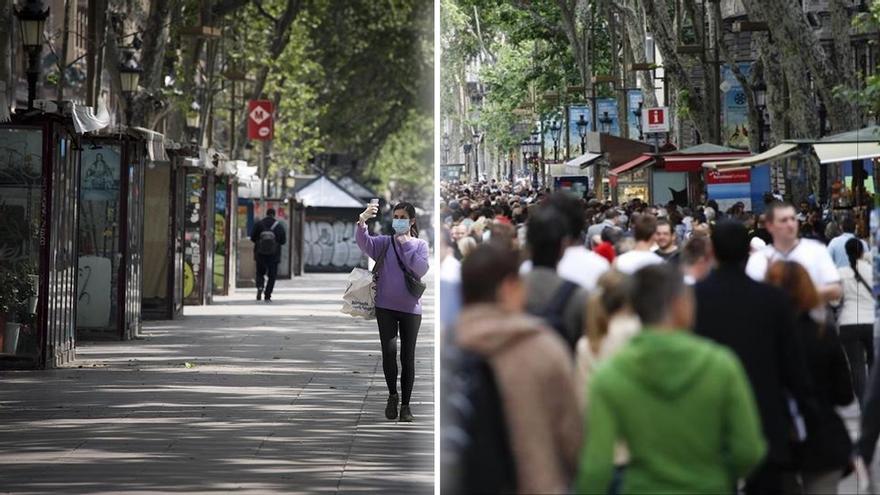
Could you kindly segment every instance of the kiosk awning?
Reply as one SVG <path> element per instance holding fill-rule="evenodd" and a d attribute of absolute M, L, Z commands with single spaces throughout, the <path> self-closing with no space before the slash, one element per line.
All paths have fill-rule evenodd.
<path fill-rule="evenodd" d="M 148 129 L 140 127 L 132 127 L 131 129 L 144 137 L 146 141 L 146 146 L 149 160 L 155 162 L 168 162 L 170 160 L 166 153 L 166 146 L 164 134 Z"/>
<path fill-rule="evenodd" d="M 786 143 L 782 143 L 760 154 L 736 160 L 709 162 L 704 163 L 703 167 L 718 170 L 745 169 L 768 162 L 785 158 L 793 154 L 797 153 L 798 144 Z"/>
<path fill-rule="evenodd" d="M 604 155 L 597 153 L 590 153 L 588 152 L 564 163 L 564 166 L 569 167 L 578 167 L 582 168 Z"/>
<path fill-rule="evenodd" d="M 641 166 L 645 165 L 650 162 L 654 159 L 652 155 L 644 154 L 609 171 L 609 175 L 616 176 Z"/>
<path fill-rule="evenodd" d="M 870 159 L 880 157 L 880 143 L 873 141 L 865 141 L 867 142 L 829 143 L 817 143 L 812 146 L 819 159 L 820 163 L 824 164 L 866 159 Z"/>

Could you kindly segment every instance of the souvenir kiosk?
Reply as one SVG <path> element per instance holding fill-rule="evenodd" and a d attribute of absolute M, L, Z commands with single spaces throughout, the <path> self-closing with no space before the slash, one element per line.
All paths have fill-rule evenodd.
<path fill-rule="evenodd" d="M 9 123 L 0 124 L 0 368 L 52 368 L 69 362 L 75 358 L 77 287 L 77 233 L 81 143 L 72 119 L 61 114 L 36 112 L 28 116 L 16 114 Z"/>
<path fill-rule="evenodd" d="M 303 185 L 296 192 L 296 199 L 304 205 L 303 239 L 302 257 L 304 272 L 350 272 L 354 267 L 365 266 L 365 256 L 356 244 L 355 231 L 358 215 L 364 210 L 364 203 L 327 176 L 322 175 Z"/>
<path fill-rule="evenodd" d="M 148 140 L 162 140 L 161 135 L 148 130 L 122 129 L 114 134 L 84 137 L 81 162 L 78 240 L 77 339 L 133 339 L 140 332 L 143 278 L 144 184 L 145 163 L 155 158 L 159 161 L 165 161 L 164 149 L 160 145 L 161 155 L 151 157 L 147 145 Z"/>
<path fill-rule="evenodd" d="M 189 156 L 185 148 L 170 142 L 164 145 L 165 152 L 156 154 L 145 170 L 144 193 L 144 207 L 146 212 L 143 231 L 144 244 L 142 312 L 144 320 L 170 320 L 182 316 L 183 304 L 183 227 L 185 171 L 184 162 Z"/>
<path fill-rule="evenodd" d="M 238 239 L 236 226 L 238 197 L 237 192 L 238 187 L 237 172 L 239 167 L 245 168 L 247 162 L 232 160 L 221 160 L 216 171 L 215 179 L 214 202 L 213 295 L 228 295 L 234 292 L 235 284 L 235 275 L 233 271 L 237 265 Z"/>
<path fill-rule="evenodd" d="M 183 239 L 184 243 L 183 256 L 183 296 L 185 305 L 202 305 L 211 303 L 213 296 L 214 220 L 215 198 L 215 167 L 207 152 L 203 150 L 199 153 L 199 158 L 184 158 L 183 164 L 185 169 L 183 211 Z"/>

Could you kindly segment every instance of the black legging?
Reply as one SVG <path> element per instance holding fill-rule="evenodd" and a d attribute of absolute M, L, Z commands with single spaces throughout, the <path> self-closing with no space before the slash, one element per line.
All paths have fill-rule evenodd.
<path fill-rule="evenodd" d="M 869 324 L 861 325 L 844 325 L 840 327 L 840 341 L 849 361 L 854 392 L 858 399 L 860 404 L 863 404 L 865 384 L 869 370 L 873 366 L 874 352 L 873 325 Z"/>
<path fill-rule="evenodd" d="M 397 394 L 397 377 L 398 373 L 397 358 L 397 337 L 399 332 L 401 340 L 401 371 L 402 402 L 403 406 L 409 404 L 415 377 L 415 349 L 417 337 L 421 322 L 421 315 L 401 312 L 380 308 L 376 308 L 376 316 L 380 335 L 383 367 L 386 383 L 391 394 Z"/>

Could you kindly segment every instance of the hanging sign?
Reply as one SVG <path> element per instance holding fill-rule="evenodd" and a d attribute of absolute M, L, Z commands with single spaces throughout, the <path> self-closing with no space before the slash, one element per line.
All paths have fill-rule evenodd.
<path fill-rule="evenodd" d="M 251 140 L 259 140 L 263 141 L 272 140 L 274 131 L 273 120 L 273 105 L 271 101 L 267 100 L 252 100 L 248 102 L 248 138 Z"/>
<path fill-rule="evenodd" d="M 668 107 L 658 107 L 656 108 L 650 108 L 643 110 L 643 125 L 644 133 L 662 133 L 669 132 L 669 116 Z"/>

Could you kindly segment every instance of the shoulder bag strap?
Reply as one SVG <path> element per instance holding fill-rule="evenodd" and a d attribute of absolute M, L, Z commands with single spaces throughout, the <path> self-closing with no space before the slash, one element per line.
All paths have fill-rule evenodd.
<path fill-rule="evenodd" d="M 414 277 L 414 278 L 418 278 L 408 270 L 402 262 L 399 255 L 394 237 L 392 235 L 391 239 L 391 243 L 393 248 L 399 265 L 401 269 L 404 273 Z"/>

